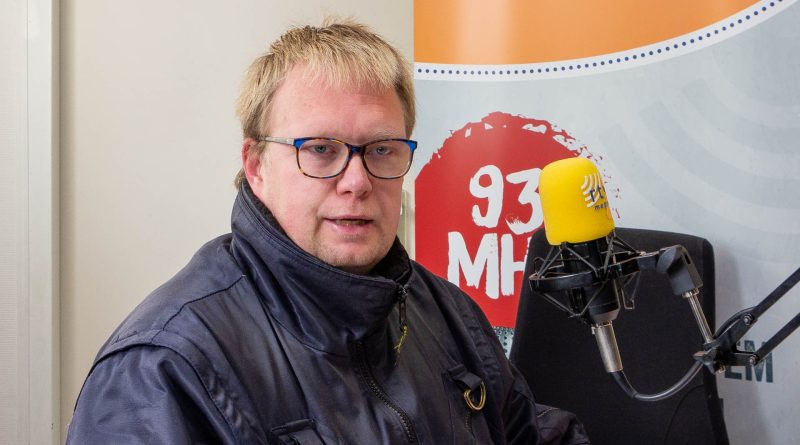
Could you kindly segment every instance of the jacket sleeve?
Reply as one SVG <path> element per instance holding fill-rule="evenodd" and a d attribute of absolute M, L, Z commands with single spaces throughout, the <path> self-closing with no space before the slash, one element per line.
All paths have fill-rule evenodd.
<path fill-rule="evenodd" d="M 523 377 L 510 362 L 509 365 L 514 376 L 513 383 L 503 410 L 504 423 L 506 432 L 506 440 L 509 445 L 535 444 L 540 445 L 588 445 L 590 442 L 583 426 L 573 413 L 561 409 L 540 404 L 535 402 Z"/>
<path fill-rule="evenodd" d="M 94 367 L 84 384 L 68 429 L 66 444 L 89 444 L 112 443 L 139 444 L 165 443 L 174 444 L 235 443 L 231 430 L 217 408 L 208 396 L 204 386 L 191 366 L 180 356 L 170 349 L 152 346 L 138 346 L 111 354 Z"/>

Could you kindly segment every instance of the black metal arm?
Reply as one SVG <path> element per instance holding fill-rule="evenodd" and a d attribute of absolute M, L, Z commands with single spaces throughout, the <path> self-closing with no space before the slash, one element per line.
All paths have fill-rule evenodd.
<path fill-rule="evenodd" d="M 723 323 L 714 335 L 714 340 L 703 345 L 705 351 L 696 357 L 700 361 L 713 372 L 718 372 L 724 369 L 724 366 L 733 366 L 756 365 L 766 358 L 769 353 L 800 326 L 800 312 L 796 315 L 760 348 L 756 352 L 738 350 L 737 344 L 758 320 L 760 316 L 772 306 L 800 281 L 800 267 L 763 300 L 755 306 L 740 311 Z"/>

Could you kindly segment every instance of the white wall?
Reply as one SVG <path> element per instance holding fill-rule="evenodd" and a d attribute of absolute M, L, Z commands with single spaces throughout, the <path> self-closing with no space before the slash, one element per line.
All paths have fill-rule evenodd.
<path fill-rule="evenodd" d="M 249 61 L 265 50 L 267 45 L 291 24 L 318 24 L 325 15 L 352 16 L 374 27 L 412 59 L 412 1 L 372 0 L 305 1 L 297 2 L 240 0 L 228 2 L 162 1 L 111 2 L 103 0 L 74 0 L 61 3 L 61 266 L 61 427 L 64 432 L 78 393 L 98 348 L 132 308 L 152 290 L 174 274 L 204 242 L 229 230 L 229 212 L 235 192 L 231 182 L 238 168 L 240 134 L 233 110 L 238 86 Z"/>

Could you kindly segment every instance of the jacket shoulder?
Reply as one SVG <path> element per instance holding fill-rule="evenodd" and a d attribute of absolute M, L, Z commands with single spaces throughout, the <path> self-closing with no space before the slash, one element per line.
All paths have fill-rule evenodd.
<path fill-rule="evenodd" d="M 419 263 L 413 260 L 411 262 L 413 271 L 419 279 L 426 283 L 426 285 L 436 287 L 439 291 L 444 293 L 462 296 L 465 298 L 470 299 L 458 286 L 435 274 Z"/>
<path fill-rule="evenodd" d="M 155 290 L 142 301 L 128 316 L 114 332 L 98 353 L 95 362 L 115 351 L 137 344 L 150 344 L 155 336 L 162 332 L 170 321 L 179 316 L 186 306 L 203 299 L 223 296 L 225 290 L 234 286 L 244 276 L 230 252 L 231 234 L 226 234 L 206 243 L 177 274 Z"/>
<path fill-rule="evenodd" d="M 97 365 L 87 377 L 76 403 L 74 412 L 68 428 L 66 444 L 131 443 L 160 443 L 187 444 L 196 441 L 196 437 L 203 437 L 213 443 L 257 443 L 252 437 L 246 437 L 247 441 L 238 436 L 254 436 L 252 428 L 238 428 L 226 413 L 218 409 L 210 393 L 200 390 L 205 386 L 188 360 L 170 349 L 140 345 L 127 349 L 124 353 L 112 355 Z"/>
<path fill-rule="evenodd" d="M 488 320 L 479 305 L 457 285 L 435 274 L 420 264 L 412 260 L 412 267 L 417 276 L 431 291 L 431 295 L 434 299 L 438 300 L 437 303 L 451 306 L 468 318 L 473 318 L 482 325 L 489 326 Z"/>

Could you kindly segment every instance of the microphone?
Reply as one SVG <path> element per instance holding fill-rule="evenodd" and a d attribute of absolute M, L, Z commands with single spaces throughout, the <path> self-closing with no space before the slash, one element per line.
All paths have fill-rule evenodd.
<path fill-rule="evenodd" d="M 613 233 L 614 223 L 601 175 L 593 163 L 589 159 L 576 157 L 556 161 L 546 166 L 540 174 L 539 191 L 547 240 L 550 245 L 561 247 L 553 259 L 558 263 L 554 272 L 569 286 L 564 290 L 571 312 L 592 327 L 606 372 L 622 371 L 622 365 L 612 323 L 618 314 L 623 296 L 619 280 L 610 277 L 607 266 L 615 260 L 608 237 Z M 571 281 L 569 277 L 585 276 L 588 282 L 583 285 Z M 532 277 L 534 287 L 540 283 L 537 277 Z"/>
<path fill-rule="evenodd" d="M 766 311 L 800 281 L 800 267 L 756 306 L 744 309 L 730 318 L 715 332 L 711 331 L 698 299 L 702 281 L 686 249 L 679 245 L 664 247 L 655 252 L 637 251 L 614 233 L 614 223 L 601 175 L 592 162 L 585 158 L 576 157 L 556 161 L 546 166 L 540 173 L 539 192 L 547 241 L 552 246 L 546 257 L 533 259 L 535 272 L 528 278 L 532 289 L 552 304 L 591 326 L 605 369 L 625 393 L 638 400 L 651 402 L 665 399 L 676 394 L 690 382 L 703 366 L 713 373 L 720 373 L 726 366 L 755 365 L 800 326 L 800 312 L 757 351 L 740 351 L 736 344 Z M 681 379 L 666 390 L 653 394 L 643 394 L 636 391 L 625 376 L 612 323 L 619 313 L 621 303 L 627 309 L 633 309 L 625 295 L 621 279 L 644 270 L 652 270 L 668 276 L 673 293 L 683 297 L 689 304 L 704 340 L 703 351 L 694 354 L 695 362 Z"/>
<path fill-rule="evenodd" d="M 642 394 L 635 390 L 625 375 L 612 323 L 619 313 L 620 303 L 627 302 L 619 279 L 645 269 L 652 269 L 668 275 L 674 292 L 692 302 L 698 322 L 704 324 L 707 343 L 712 338 L 697 298 L 701 280 L 686 251 L 681 245 L 664 248 L 654 253 L 638 252 L 615 235 L 611 210 L 600 173 L 590 160 L 576 157 L 560 160 L 547 165 L 540 174 L 539 189 L 547 241 L 552 247 L 547 256 L 529 279 L 532 288 L 553 304 L 591 326 L 605 369 L 624 392 L 637 400 L 654 402 L 668 398 L 686 386 L 703 366 L 697 360 L 686 374 L 672 387 L 656 394 Z"/>

